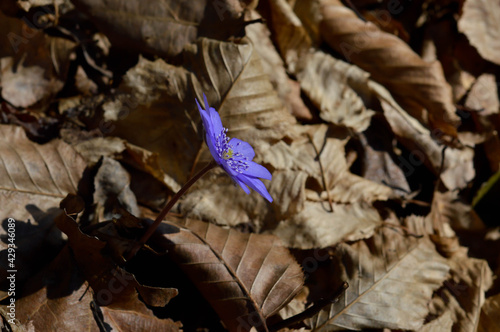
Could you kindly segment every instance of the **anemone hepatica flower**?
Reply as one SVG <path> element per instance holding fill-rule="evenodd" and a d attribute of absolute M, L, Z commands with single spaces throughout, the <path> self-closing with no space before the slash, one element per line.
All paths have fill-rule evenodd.
<path fill-rule="evenodd" d="M 249 187 L 253 189 L 270 202 L 274 201 L 260 179 L 264 179 L 271 180 L 272 176 L 270 172 L 264 167 L 252 161 L 255 155 L 254 151 L 250 144 L 236 138 L 230 139 L 227 135 L 227 129 L 223 127 L 219 114 L 214 108 L 209 106 L 206 97 L 204 93 L 204 101 L 206 109 L 202 108 L 197 100 L 195 99 L 202 119 L 206 134 L 206 143 L 216 163 L 222 167 L 232 179 L 236 183 L 248 194 L 250 193 Z"/>

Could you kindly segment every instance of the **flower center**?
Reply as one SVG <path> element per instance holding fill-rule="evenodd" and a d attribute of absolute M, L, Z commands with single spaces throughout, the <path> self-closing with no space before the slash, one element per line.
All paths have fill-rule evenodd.
<path fill-rule="evenodd" d="M 218 155 L 221 159 L 225 161 L 226 165 L 234 171 L 241 173 L 248 169 L 248 158 L 237 152 L 235 153 L 230 143 L 229 144 L 230 138 L 226 136 L 228 131 L 225 127 L 220 134 L 216 138 L 215 147 Z M 236 144 L 239 145 L 240 143 Z"/>
<path fill-rule="evenodd" d="M 233 154 L 233 150 L 230 148 L 227 149 L 227 150 L 223 152 L 222 157 L 223 159 L 228 160 L 232 158 L 234 153 Z"/>

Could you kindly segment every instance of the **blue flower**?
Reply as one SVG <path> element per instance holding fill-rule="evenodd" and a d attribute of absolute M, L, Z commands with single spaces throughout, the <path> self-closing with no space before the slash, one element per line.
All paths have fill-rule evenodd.
<path fill-rule="evenodd" d="M 250 193 L 249 187 L 253 189 L 270 202 L 274 201 L 273 200 L 260 178 L 264 179 L 271 180 L 272 176 L 270 172 L 264 167 L 252 161 L 255 155 L 254 151 L 250 144 L 235 138 L 230 139 L 227 135 L 227 129 L 223 127 L 219 114 L 215 109 L 209 106 L 206 96 L 203 93 L 206 110 L 202 108 L 197 99 L 195 99 L 202 119 L 206 134 L 205 138 L 210 151 L 217 164 L 221 166 L 236 183 L 248 194 Z"/>

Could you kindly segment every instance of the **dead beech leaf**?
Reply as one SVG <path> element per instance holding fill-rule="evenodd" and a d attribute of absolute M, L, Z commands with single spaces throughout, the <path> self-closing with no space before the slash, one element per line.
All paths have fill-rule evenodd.
<path fill-rule="evenodd" d="M 485 293 L 492 283 L 492 273 L 486 261 L 467 257 L 463 255 L 456 255 L 447 261 L 451 268 L 450 273 L 451 277 L 443 283 L 443 285 L 435 294 L 429 306 L 431 315 L 435 317 L 439 317 L 449 312 L 453 320 L 453 331 L 475 331 L 479 325 L 481 312 L 481 308 L 485 302 Z"/>
<path fill-rule="evenodd" d="M 349 283 L 349 287 L 341 297 L 338 302 L 326 307 L 310 320 L 310 325 L 314 330 L 325 331 L 344 329 L 385 328 L 407 330 L 415 330 L 421 327 L 428 312 L 428 302 L 431 298 L 434 290 L 438 288 L 447 277 L 449 268 L 445 259 L 437 253 L 431 241 L 426 237 L 418 239 L 402 235 L 400 231 L 385 227 L 379 230 L 372 238 L 350 244 L 341 244 L 338 248 L 344 278 Z M 410 221 L 409 227 L 413 229 L 418 226 L 421 219 L 415 218 Z"/>
<path fill-rule="evenodd" d="M 495 76 L 492 74 L 485 73 L 478 77 L 472 86 L 468 94 L 465 102 L 465 106 L 475 110 L 481 111 L 481 116 L 486 116 L 492 114 L 498 114 L 500 109 L 500 104 L 499 97 L 497 91 L 498 87 Z"/>
<path fill-rule="evenodd" d="M 100 29 L 109 37 L 113 44 L 125 48 L 133 48 L 141 52 L 151 53 L 163 57 L 171 57 L 179 54 L 186 44 L 194 42 L 198 36 L 205 36 L 223 40 L 244 28 L 243 23 L 243 12 L 248 8 L 255 7 L 255 1 L 249 0 L 242 1 L 232 0 L 210 1 L 206 0 L 193 2 L 186 0 L 180 1 L 164 0 L 148 3 L 137 0 L 123 2 L 119 0 L 110 0 L 104 3 L 98 0 L 77 0 L 72 1 L 77 8 L 88 14 Z"/>
<path fill-rule="evenodd" d="M 4 28 L 8 32 L 5 39 L 0 42 L 3 46 L 0 52 L 0 85 L 2 98 L 14 106 L 25 108 L 35 105 L 45 107 L 41 102 L 47 101 L 54 96 L 63 88 L 69 64 L 69 56 L 75 43 L 62 38 L 47 36 L 42 30 L 33 29 L 23 20 L 7 17 L 0 11 L 0 19 Z"/>
<path fill-rule="evenodd" d="M 407 114 L 394 100 L 388 91 L 384 87 L 372 81 L 369 84 L 373 92 L 377 95 L 381 102 L 385 117 L 399 141 L 412 153 L 413 160 L 406 161 L 407 174 L 410 176 L 414 169 L 423 163 L 437 176 L 441 168 L 442 158 L 441 156 L 444 146 L 440 146 L 432 137 L 430 132 L 418 122 Z M 463 147 L 462 149 L 454 148 L 447 148 L 445 152 L 445 157 L 444 166 L 441 174 L 441 179 L 446 187 L 451 190 L 458 188 L 463 188 L 475 177 L 475 170 L 473 164 L 474 151 L 469 147 Z"/>
<path fill-rule="evenodd" d="M 202 219 L 212 221 L 217 224 L 233 227 L 239 225 L 246 225 L 256 232 L 259 232 L 265 224 L 266 216 L 270 208 L 268 202 L 264 200 L 261 196 L 251 194 L 247 195 L 242 191 L 240 187 L 236 186 L 225 172 L 221 169 L 215 169 L 205 176 L 193 186 L 189 193 L 180 201 L 178 207 L 181 214 L 190 218 Z"/>
<path fill-rule="evenodd" d="M 450 191 L 443 193 L 436 191 L 434 194 L 431 211 L 427 217 L 435 220 L 441 224 L 447 223 L 455 230 L 472 231 L 476 231 L 485 229 L 485 225 L 480 218 L 472 208 L 470 204 L 463 202 L 456 191 Z"/>
<path fill-rule="evenodd" d="M 130 187 L 130 175 L 118 161 L 107 157 L 103 157 L 94 179 L 94 186 L 93 201 L 98 207 L 98 220 L 113 219 L 114 208 L 119 207 L 123 208 L 135 216 L 139 216 L 140 213 L 136 198 Z"/>
<path fill-rule="evenodd" d="M 68 244 L 71 249 L 76 262 L 95 295 L 95 303 L 102 312 L 104 321 L 100 325 L 105 323 L 119 330 L 127 329 L 127 326 L 134 326 L 134 331 L 147 331 L 153 328 L 169 331 L 178 331 L 178 326 L 170 319 L 160 319 L 138 298 L 141 291 L 146 292 L 146 299 L 154 299 L 154 289 L 145 289 L 138 282 L 132 274 L 117 266 L 108 255 L 103 254 L 105 248 L 109 251 L 110 241 L 106 242 L 102 241 L 96 237 L 83 233 L 73 218 L 63 213 L 56 220 L 56 224 L 68 237 Z M 168 303 L 169 297 L 165 299 L 165 295 L 173 297 L 177 294 L 176 290 L 167 290 L 158 289 L 157 298 L 164 298 Z M 62 208 L 69 209 L 79 197 L 69 196 L 60 203 Z M 121 239 L 125 246 L 129 244 L 125 239 Z M 70 211 L 74 215 L 82 211 Z M 111 223 L 103 223 L 104 227 Z M 96 233 L 102 235 L 97 228 Z"/>
<path fill-rule="evenodd" d="M 500 311 L 500 294 L 497 294 L 486 299 L 485 302 L 481 308 L 481 314 L 478 327 L 478 331 L 481 332 L 496 331 L 500 330 L 500 317 L 498 314 Z"/>
<path fill-rule="evenodd" d="M 272 31 L 281 55 L 285 62 L 289 71 L 296 75 L 300 61 L 309 51 L 312 45 L 311 39 L 301 22 L 286 0 L 271 0 L 269 3 L 271 10 L 271 17 Z"/>
<path fill-rule="evenodd" d="M 470 42 L 478 51 L 482 58 L 500 65 L 500 32 L 500 25 L 498 19 L 498 15 L 500 15 L 500 4 L 498 1 L 476 0 L 466 0 L 462 9 L 462 15 L 458 21 L 458 30 L 466 35 Z"/>
<path fill-rule="evenodd" d="M 382 31 L 372 23 L 362 21 L 353 11 L 346 7 L 339 0 L 319 0 L 306 3 L 310 10 L 301 9 L 301 13 L 307 13 L 312 20 L 309 24 L 314 25 L 309 31 L 317 30 L 322 38 L 339 53 L 343 54 L 345 58 L 369 73 L 373 79 L 387 87 L 406 111 L 429 128 L 441 130 L 445 134 L 455 138 L 457 134 L 455 127 L 459 119 L 455 114 L 455 108 L 452 102 L 451 88 L 446 81 L 441 66 L 438 62 L 428 63 L 423 61 L 409 46 L 396 36 Z"/>
<path fill-rule="evenodd" d="M 359 69 L 320 51 L 318 51 L 303 57 L 301 65 L 298 70 L 297 77 L 300 83 L 302 89 L 305 93 L 320 111 L 320 116 L 324 121 L 332 123 L 339 126 L 344 126 L 358 132 L 362 132 L 368 128 L 372 116 L 374 112 L 366 109 L 361 99 L 356 93 L 348 84 L 348 79 L 352 74 L 348 71 L 357 71 L 362 72 Z"/>
<path fill-rule="evenodd" d="M 338 204 L 333 204 L 333 212 L 331 212 L 328 202 L 324 201 L 320 202 L 305 201 L 303 209 L 299 212 L 285 220 L 282 220 L 272 232 L 274 234 L 280 238 L 287 247 L 303 249 L 307 249 L 322 248 L 335 245 L 343 241 L 352 241 L 370 237 L 373 233 L 376 227 L 382 223 L 382 220 L 376 209 L 366 203 Z"/>
<path fill-rule="evenodd" d="M 46 144 L 42 145 L 30 141 L 21 127 L 0 124 L 0 220 L 4 221 L 12 217 L 16 222 L 16 244 L 18 248 L 16 252 L 16 264 L 20 267 L 16 277 L 19 282 L 33 275 L 50 256 L 43 256 L 44 250 L 60 248 L 62 239 L 60 232 L 54 228 L 53 219 L 60 213 L 59 202 L 69 193 L 75 193 L 85 167 L 85 162 L 73 148 L 60 140 L 54 140 Z M 1 277 L 5 276 L 7 260 L 2 260 Z M 3 239 L 7 232 L 6 227 L 0 227 L 0 235 Z M 7 243 L 1 240 L 0 249 L 7 249 Z"/>
<path fill-rule="evenodd" d="M 258 45 L 256 50 L 261 58 L 263 68 L 266 73 L 272 73 L 269 78 L 274 88 L 289 110 L 295 117 L 310 120 L 312 117 L 311 113 L 304 103 L 300 95 L 300 89 L 298 83 L 289 78 L 285 69 L 285 65 L 279 54 L 275 48 L 270 37 L 271 34 L 266 25 L 262 24 L 251 24 L 246 27 L 246 36 L 251 40 L 253 45 Z M 249 19 L 257 19 L 261 17 L 255 11 L 251 11 Z"/>
<path fill-rule="evenodd" d="M 21 296 L 20 291 L 16 289 L 16 325 L 11 327 L 16 331 L 16 327 L 21 329 L 17 331 L 70 331 L 83 330 L 95 332 L 99 331 L 91 308 L 92 294 L 87 291 L 88 286 L 81 274 L 68 247 L 65 247 L 53 261 L 42 271 L 31 278 L 25 286 L 24 296 Z M 7 318 L 6 314 L 10 310 L 2 305 L 0 311 Z"/>
<path fill-rule="evenodd" d="M 152 239 L 152 247 L 159 252 L 166 252 L 185 272 L 215 310 L 226 327 L 231 331 L 250 331 L 252 326 L 266 330 L 266 318 L 274 314 L 290 301 L 301 288 L 303 283 L 303 275 L 301 269 L 287 249 L 281 246 L 278 239 L 271 235 L 245 234 L 232 229 L 224 229 L 209 223 L 191 219 L 180 221 L 169 221 L 162 224 L 159 229 L 162 235 Z"/>
<path fill-rule="evenodd" d="M 394 195 L 391 188 L 365 179 L 350 173 L 345 157 L 344 147 L 347 141 L 325 136 L 327 126 L 311 126 L 303 131 L 311 133 L 316 149 L 312 144 L 307 134 L 294 141 L 289 145 L 281 141 L 269 148 L 262 157 L 263 161 L 270 164 L 276 169 L 283 169 L 302 170 L 315 179 L 323 188 L 323 172 L 327 186 L 320 191 L 318 199 L 327 200 L 327 190 L 333 202 L 348 203 L 363 201 L 370 202 L 378 200 L 386 200 Z M 320 152 L 320 159 L 324 168 L 322 173 L 318 162 L 316 150 Z"/>

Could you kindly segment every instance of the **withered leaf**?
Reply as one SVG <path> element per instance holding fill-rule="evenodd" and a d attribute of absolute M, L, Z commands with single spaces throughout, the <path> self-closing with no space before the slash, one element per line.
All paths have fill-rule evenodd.
<path fill-rule="evenodd" d="M 58 93 L 63 87 L 69 65 L 69 56 L 75 44 L 63 38 L 47 36 L 43 31 L 35 29 L 36 24 L 19 19 L 7 17 L 0 11 L 0 18 L 2 31 L 8 31 L 5 38 L 0 41 L 0 82 L 2 98 L 16 107 L 29 107 L 35 105 L 44 108 L 43 101 L 47 101 Z M 41 11 L 39 16 L 47 12 Z"/>
<path fill-rule="evenodd" d="M 352 129 L 358 132 L 362 132 L 369 126 L 371 118 L 374 112 L 366 109 L 361 98 L 356 93 L 348 84 L 349 77 L 357 74 L 366 78 L 369 76 L 358 68 L 336 59 L 325 53 L 318 51 L 302 58 L 303 62 L 298 70 L 297 77 L 301 85 L 302 89 L 320 111 L 320 116 L 323 120 Z"/>
<path fill-rule="evenodd" d="M 485 292 L 491 286 L 492 280 L 492 274 L 486 261 L 478 259 L 466 257 L 465 255 L 456 255 L 448 260 L 448 264 L 451 268 L 450 273 L 450 278 L 445 281 L 440 289 L 436 291 L 432 301 L 429 306 L 432 316 L 440 316 L 449 312 L 453 320 L 453 331 L 474 331 L 478 327 L 481 313 L 481 308 L 485 302 Z"/>
<path fill-rule="evenodd" d="M 20 328 L 20 331 L 60 331 L 85 330 L 95 332 L 99 331 L 91 309 L 92 294 L 87 291 L 88 285 L 85 281 L 74 260 L 68 247 L 65 247 L 46 269 L 32 277 L 26 285 L 25 297 L 16 293 L 16 324 L 13 328 Z M 0 311 L 6 317 L 5 313 L 10 310 L 2 305 Z"/>
<path fill-rule="evenodd" d="M 119 330 L 133 326 L 133 331 L 148 331 L 152 329 L 159 329 L 169 331 L 178 331 L 179 326 L 169 319 L 159 319 L 139 298 L 139 293 L 143 292 L 147 300 L 154 304 L 158 304 L 158 301 L 168 302 L 170 298 L 178 294 L 176 290 L 146 287 L 140 285 L 133 275 L 116 265 L 109 256 L 105 254 L 103 249 L 109 244 L 93 236 L 83 233 L 74 219 L 63 213 L 56 220 L 56 224 L 68 237 L 68 243 L 73 253 L 76 262 L 79 268 L 83 273 L 94 294 L 95 304 L 102 312 L 105 323 Z M 78 198 L 69 196 L 60 205 L 64 208 Z M 128 243 L 126 239 L 122 239 L 125 248 Z"/>
<path fill-rule="evenodd" d="M 158 230 L 162 235 L 152 239 L 152 246 L 156 251 L 165 252 L 179 265 L 213 307 L 229 331 L 249 331 L 253 326 L 266 330 L 266 319 L 290 301 L 303 285 L 303 275 L 301 269 L 287 249 L 281 246 L 278 239 L 271 235 L 245 234 L 232 229 L 226 229 L 198 220 L 186 219 L 182 221 L 165 221 Z"/>
<path fill-rule="evenodd" d="M 72 147 L 60 140 L 54 140 L 46 144 L 42 145 L 30 141 L 21 127 L 0 124 L 0 220 L 4 221 L 12 217 L 16 222 L 16 244 L 18 248 L 16 252 L 16 263 L 19 268 L 17 276 L 19 282 L 33 274 L 50 256 L 43 256 L 63 244 L 61 234 L 54 226 L 52 219 L 60 213 L 59 202 L 69 193 L 76 193 L 77 187 L 85 167 L 85 162 Z M 0 235 L 3 239 L 7 232 L 7 227 L 1 227 Z M 1 274 L 6 273 L 6 259 L 1 262 L 3 268 Z M 7 249 L 7 242 L 1 241 L 0 250 Z"/>
<path fill-rule="evenodd" d="M 487 298 L 484 304 L 481 309 L 481 314 L 478 327 L 478 332 L 485 332 L 489 331 L 500 330 L 500 317 L 497 312 L 500 312 L 500 294 Z"/>
<path fill-rule="evenodd" d="M 341 244 L 338 248 L 342 264 L 343 276 L 350 285 L 338 302 L 326 307 L 310 320 L 311 327 L 316 330 L 327 331 L 343 329 L 386 328 L 408 330 L 415 330 L 421 327 L 428 312 L 428 303 L 433 293 L 447 277 L 449 268 L 447 261 L 437 253 L 431 241 L 425 237 L 419 239 L 405 236 L 399 231 L 389 228 L 382 228 L 372 238 L 350 244 Z M 410 218 L 408 227 L 418 234 L 422 232 L 422 218 Z"/>
<path fill-rule="evenodd" d="M 500 65 L 500 57 L 499 53 L 500 49 L 500 33 L 500 25 L 498 19 L 498 15 L 500 15 L 500 5 L 497 1 L 477 0 L 473 1 L 469 0 L 464 2 L 462 15 L 458 22 L 458 29 L 466 35 L 472 45 L 476 47 L 481 56 L 488 60 Z"/>
<path fill-rule="evenodd" d="M 104 3 L 98 0 L 75 0 L 73 2 L 77 8 L 89 14 L 90 18 L 96 23 L 103 32 L 109 36 L 114 45 L 128 48 L 132 47 L 142 52 L 147 52 L 163 57 L 171 57 L 179 54 L 185 45 L 193 42 L 201 35 L 224 40 L 232 34 L 237 34 L 244 27 L 242 23 L 244 10 L 248 7 L 252 8 L 256 2 L 251 0 L 239 1 L 233 0 L 211 1 L 206 0 L 194 2 L 186 0 L 179 1 L 163 0 L 152 2 L 145 2 L 138 0 L 123 2 L 119 0 L 111 0 Z"/>
<path fill-rule="evenodd" d="M 451 89 L 445 79 L 441 66 L 439 62 L 428 63 L 424 61 L 405 43 L 397 37 L 381 30 L 373 24 L 365 22 L 358 17 L 355 12 L 346 7 L 339 0 L 328 0 L 326 1 L 311 1 L 306 4 L 313 9 L 309 11 L 302 9 L 302 13 L 308 13 L 313 12 L 310 24 L 315 26 L 311 30 L 318 30 L 321 37 L 333 48 L 348 60 L 370 73 L 372 78 L 387 87 L 406 111 L 430 128 L 440 130 L 445 134 L 456 138 L 457 132 L 455 127 L 458 121 L 452 101 Z"/>

